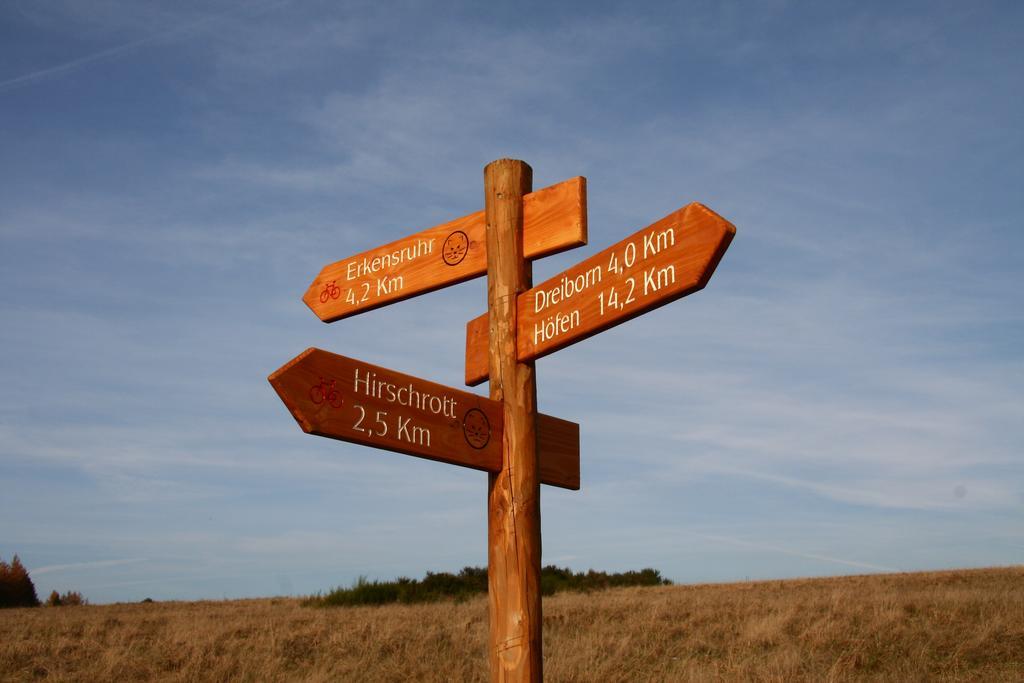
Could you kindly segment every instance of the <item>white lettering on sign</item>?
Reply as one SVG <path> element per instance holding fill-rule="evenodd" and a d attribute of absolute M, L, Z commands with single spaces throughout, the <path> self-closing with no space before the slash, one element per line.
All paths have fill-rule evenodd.
<path fill-rule="evenodd" d="M 563 275 L 558 283 L 549 290 L 539 290 L 534 299 L 534 312 L 538 313 L 549 306 L 570 298 L 601 282 L 602 278 L 602 269 L 599 265 L 572 278 Z"/>
<path fill-rule="evenodd" d="M 431 434 L 429 430 L 423 427 L 409 424 L 412 422 L 411 418 L 404 419 L 399 415 L 398 422 L 398 439 L 402 440 L 415 444 L 429 447 L 431 444 Z"/>
<path fill-rule="evenodd" d="M 355 370 L 354 383 L 354 392 L 378 399 L 455 419 L 458 400 L 450 396 L 440 396 L 417 390 L 412 382 L 406 385 L 400 386 L 385 380 L 378 379 L 376 373 L 372 371 L 361 371 L 357 366 Z"/>
<path fill-rule="evenodd" d="M 676 279 L 675 266 L 672 264 L 659 269 L 653 266 L 644 273 L 644 295 L 658 291 L 664 287 L 675 283 Z"/>
<path fill-rule="evenodd" d="M 366 275 L 372 275 L 385 268 L 390 268 L 432 253 L 435 239 L 417 239 L 416 243 L 386 254 L 374 256 L 371 260 L 370 256 L 364 256 L 360 259 L 350 261 L 345 265 L 347 280 L 350 281 Z"/>
<path fill-rule="evenodd" d="M 347 280 L 351 281 L 363 278 L 371 278 L 380 271 L 393 268 L 433 253 L 435 238 L 417 239 L 415 243 L 390 252 L 373 256 L 363 256 L 348 262 L 344 266 Z M 354 282 L 347 290 L 344 301 L 353 307 L 365 304 L 373 297 L 383 297 L 392 296 L 402 291 L 405 285 L 405 281 L 402 275 L 384 273 L 374 279 L 364 279 L 360 282 Z M 321 293 L 321 301 L 326 302 L 328 298 L 338 298 L 340 291 L 332 281 L 325 289 L 326 295 Z"/>
<path fill-rule="evenodd" d="M 353 390 L 356 395 L 362 394 L 371 398 L 455 419 L 458 402 L 454 397 L 435 394 L 418 390 L 412 382 L 400 385 L 379 378 L 376 372 L 355 367 Z M 430 447 L 432 442 L 431 428 L 416 423 L 414 417 L 396 414 L 390 418 L 387 410 L 375 410 L 371 416 L 361 404 L 353 403 L 358 413 L 352 428 L 371 437 L 382 437 L 391 434 L 398 440 L 419 446 Z"/>
<path fill-rule="evenodd" d="M 542 286 L 533 294 L 532 313 L 541 313 L 546 309 L 577 297 L 576 308 L 559 311 L 533 323 L 532 337 L 534 345 L 548 342 L 579 327 L 583 308 L 593 304 L 596 293 L 597 313 L 602 317 L 611 312 L 617 313 L 624 310 L 640 298 L 652 295 L 664 288 L 676 283 L 676 265 L 670 264 L 662 267 L 652 266 L 645 269 L 645 261 L 676 245 L 676 227 L 670 227 L 637 235 L 612 249 L 605 267 L 599 264 L 575 275 L 563 275 L 551 286 Z M 603 290 L 590 293 L 602 285 L 608 285 Z"/>
<path fill-rule="evenodd" d="M 644 258 L 652 256 L 675 244 L 675 232 L 672 227 L 657 233 L 652 232 L 643 236 Z"/>
<path fill-rule="evenodd" d="M 375 410 L 371 420 L 366 409 L 361 405 L 356 403 L 352 406 L 359 412 L 352 427 L 356 431 L 363 433 L 370 437 L 385 437 L 391 432 L 388 420 L 389 411 Z M 397 415 L 397 428 L 394 435 L 398 440 L 421 446 L 430 447 L 431 443 L 431 434 L 430 429 L 413 423 L 413 418 Z"/>
<path fill-rule="evenodd" d="M 376 292 L 377 296 L 382 296 L 391 294 L 400 291 L 404 284 L 404 279 L 401 275 L 393 276 L 384 275 L 376 280 Z"/>
<path fill-rule="evenodd" d="M 533 336 L 534 344 L 546 341 L 571 330 L 579 326 L 580 322 L 580 311 L 574 308 L 569 314 L 559 312 L 534 325 Z"/>

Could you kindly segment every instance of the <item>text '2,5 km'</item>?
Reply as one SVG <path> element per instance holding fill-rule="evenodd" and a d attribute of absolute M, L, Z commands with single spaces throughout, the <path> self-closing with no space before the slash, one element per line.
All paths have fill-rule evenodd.
<path fill-rule="evenodd" d="M 500 403 L 467 391 L 448 387 L 311 347 L 270 376 L 269 381 L 304 431 L 308 433 L 490 472 L 500 471 L 503 415 Z M 537 432 L 541 482 L 562 488 L 579 489 L 579 425 L 545 415 L 538 415 Z"/>

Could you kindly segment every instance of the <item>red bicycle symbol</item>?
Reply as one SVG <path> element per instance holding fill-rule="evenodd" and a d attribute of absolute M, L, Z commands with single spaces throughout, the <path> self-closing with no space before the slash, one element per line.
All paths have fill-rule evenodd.
<path fill-rule="evenodd" d="M 310 390 L 309 394 L 310 398 L 314 404 L 320 405 L 326 402 L 332 407 L 337 409 L 341 407 L 343 403 L 343 399 L 340 393 L 336 387 L 336 380 L 327 381 L 321 376 L 319 385 L 314 385 Z"/>
<path fill-rule="evenodd" d="M 319 296 L 321 303 L 326 303 L 330 299 L 338 299 L 340 296 L 340 288 L 334 283 L 337 281 L 331 281 L 326 283 L 323 290 Z"/>

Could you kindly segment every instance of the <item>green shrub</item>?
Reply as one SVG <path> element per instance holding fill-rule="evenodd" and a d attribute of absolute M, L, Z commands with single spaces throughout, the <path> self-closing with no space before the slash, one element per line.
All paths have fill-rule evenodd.
<path fill-rule="evenodd" d="M 304 604 L 314 606 L 336 606 L 379 605 L 393 603 L 418 603 L 452 599 L 460 601 L 486 593 L 488 589 L 487 569 L 478 567 L 465 567 L 458 574 L 428 572 L 422 580 L 401 577 L 393 581 L 370 581 L 362 575 L 348 588 L 337 587 L 324 595 L 318 594 L 305 599 Z M 659 571 L 651 568 L 612 574 L 591 570 L 585 573 L 551 565 L 541 568 L 541 594 L 548 595 L 563 591 L 592 591 L 614 587 L 667 585 L 672 583 L 661 576 Z"/>

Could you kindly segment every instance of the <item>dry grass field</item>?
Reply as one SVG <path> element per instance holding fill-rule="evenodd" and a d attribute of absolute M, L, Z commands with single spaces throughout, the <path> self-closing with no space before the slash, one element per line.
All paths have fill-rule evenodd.
<path fill-rule="evenodd" d="M 545 673 L 548 681 L 1024 681 L 1024 567 L 1012 568 L 730 584 L 620 589 L 590 594 L 562 594 L 545 599 Z M 222 602 L 166 603 L 0 610 L 0 681 L 485 681 L 486 602 L 483 598 L 460 604 L 339 608 L 303 608 L 296 599 L 266 599 Z"/>

